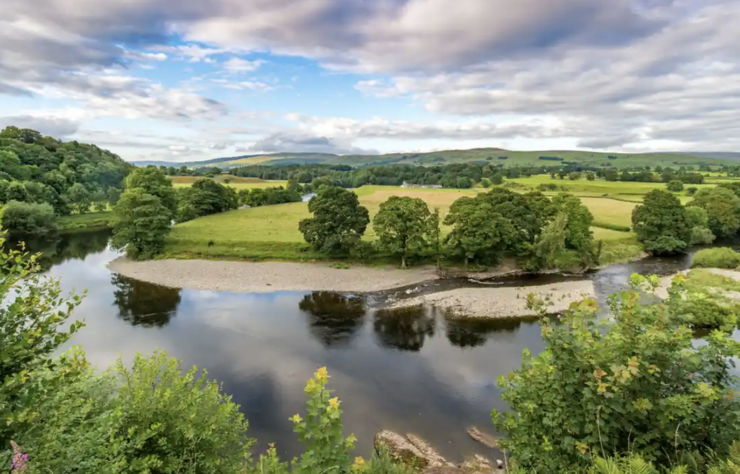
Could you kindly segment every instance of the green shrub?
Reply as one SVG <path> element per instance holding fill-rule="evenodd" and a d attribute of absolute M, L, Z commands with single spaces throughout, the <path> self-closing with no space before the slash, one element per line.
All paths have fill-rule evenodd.
<path fill-rule="evenodd" d="M 715 241 L 715 237 L 711 230 L 705 227 L 693 227 L 691 233 L 691 245 L 708 245 Z"/>
<path fill-rule="evenodd" d="M 731 371 L 740 350 L 727 332 L 713 331 L 701 348 L 693 344 L 693 330 L 686 325 L 683 277 L 677 277 L 664 305 L 643 304 L 640 288 L 657 288 L 659 278 L 634 275 L 630 278 L 632 289 L 610 297 L 611 321 L 599 316 L 600 310 L 594 299 L 571 305 L 571 310 L 560 322 L 543 321 L 541 330 L 546 349 L 535 357 L 525 349 L 521 368 L 498 380 L 512 412 L 503 414 L 494 410 L 492 417 L 498 429 L 506 434 L 499 444 L 510 451 L 515 464 L 529 472 L 572 472 L 580 466 L 585 471 L 595 455 L 638 453 L 648 461 L 667 465 L 669 453 L 690 452 L 710 447 L 720 455 L 726 454 L 732 442 L 740 437 L 740 401 L 735 396 L 734 378 Z"/>
<path fill-rule="evenodd" d="M 724 306 L 716 302 L 714 297 L 706 295 L 692 295 L 691 299 L 687 301 L 683 309 L 684 314 L 686 318 L 686 322 L 697 328 L 721 328 L 734 329 L 737 325 L 737 309 L 733 306 Z"/>
<path fill-rule="evenodd" d="M 682 182 L 678 180 L 674 180 L 667 183 L 666 188 L 668 191 L 673 192 L 679 192 L 683 191 L 684 187 L 683 182 Z"/>
<path fill-rule="evenodd" d="M 696 253 L 692 262 L 692 268 L 713 268 L 734 269 L 740 266 L 740 253 L 736 252 L 730 248 L 724 247 L 720 247 L 716 248 L 706 249 L 701 250 Z"/>
<path fill-rule="evenodd" d="M 14 201 L 10 201 L 3 210 L 2 217 L 2 226 L 12 234 L 21 235 L 40 235 L 49 233 L 57 230 L 57 219 L 54 213 L 52 206 L 46 203 L 39 204 Z"/>

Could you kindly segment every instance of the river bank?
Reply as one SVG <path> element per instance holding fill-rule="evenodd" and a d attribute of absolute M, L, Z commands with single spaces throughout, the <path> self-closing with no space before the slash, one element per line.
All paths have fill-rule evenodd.
<path fill-rule="evenodd" d="M 281 291 L 325 291 L 348 292 L 375 292 L 397 288 L 437 279 L 439 279 L 435 266 L 421 266 L 406 270 L 358 266 L 347 268 L 337 268 L 325 263 L 253 262 L 212 261 L 204 260 L 167 260 L 133 261 L 123 257 L 110 262 L 108 266 L 110 270 L 127 277 L 168 287 L 201 290 L 257 293 Z"/>
<path fill-rule="evenodd" d="M 392 309 L 428 304 L 446 311 L 452 316 L 463 317 L 484 317 L 488 318 L 503 317 L 523 317 L 538 315 L 535 311 L 527 308 L 527 295 L 531 293 L 545 302 L 548 313 L 559 313 L 567 310 L 572 302 L 586 298 L 592 298 L 596 295 L 593 280 L 579 280 L 545 285 L 521 287 L 479 288 L 461 288 L 424 295 L 396 302 L 391 305 Z"/>

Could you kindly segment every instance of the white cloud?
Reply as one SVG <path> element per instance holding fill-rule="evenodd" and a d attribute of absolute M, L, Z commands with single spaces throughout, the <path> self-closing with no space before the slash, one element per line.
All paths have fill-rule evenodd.
<path fill-rule="evenodd" d="M 383 98 L 397 97 L 403 95 L 403 92 L 394 85 L 387 82 L 376 80 L 363 80 L 365 81 L 360 81 L 355 84 L 355 89 L 368 96 Z"/>
<path fill-rule="evenodd" d="M 263 61 L 258 60 L 250 61 L 239 58 L 234 57 L 224 62 L 223 65 L 224 70 L 231 73 L 238 73 L 251 72 L 255 71 L 262 65 Z"/>

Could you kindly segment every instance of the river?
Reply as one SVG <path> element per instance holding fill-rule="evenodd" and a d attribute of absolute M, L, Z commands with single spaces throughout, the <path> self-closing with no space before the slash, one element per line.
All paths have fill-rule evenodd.
<path fill-rule="evenodd" d="M 537 320 L 450 320 L 432 307 L 391 312 L 373 308 L 384 300 L 406 296 L 406 289 L 363 296 L 322 292 L 283 292 L 252 294 L 170 289 L 118 276 L 107 269 L 105 265 L 120 254 L 108 248 L 109 232 L 104 231 L 61 236 L 57 239 L 30 241 L 28 249 L 43 252 L 42 263 L 48 274 L 61 279 L 63 289 L 88 293 L 74 315 L 88 324 L 70 343 L 83 346 L 92 365 L 107 368 L 120 357 L 128 364 L 136 352 L 149 353 L 159 348 L 182 360 L 185 365 L 207 369 L 209 376 L 222 382 L 224 391 L 232 395 L 250 422 L 250 434 L 258 440 L 255 452 L 262 452 L 270 442 L 276 442 L 279 453 L 291 456 L 300 452 L 289 417 L 304 410 L 303 385 L 318 367 L 326 366 L 331 376 L 330 385 L 343 402 L 345 430 L 358 436 L 357 455 L 367 455 L 371 451 L 373 436 L 380 429 L 416 434 L 428 440 L 448 459 L 457 461 L 475 453 L 486 454 L 486 448 L 467 437 L 466 428 L 473 425 L 494 434 L 490 418 L 491 408 L 505 409 L 496 380 L 519 365 L 524 347 L 536 354 L 543 347 Z M 602 304 L 607 295 L 623 287 L 632 272 L 667 274 L 687 267 L 689 258 L 675 259 L 650 259 L 591 272 Z M 551 275 L 534 278 L 511 278 L 486 284 L 513 285 L 541 284 L 561 277 Z M 464 281 L 440 281 L 413 289 L 427 292 L 471 284 Z"/>

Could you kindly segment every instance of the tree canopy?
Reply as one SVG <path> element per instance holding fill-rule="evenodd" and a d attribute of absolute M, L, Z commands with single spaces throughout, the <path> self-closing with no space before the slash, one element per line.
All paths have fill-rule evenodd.
<path fill-rule="evenodd" d="M 303 220 L 299 222 L 299 229 L 304 235 L 305 240 L 317 250 L 329 253 L 338 253 L 348 251 L 358 244 L 369 222 L 369 213 L 367 209 L 359 204 L 358 196 L 353 192 L 341 188 L 330 186 L 324 186 L 319 189 L 316 196 L 312 197 L 308 204 L 308 209 L 314 216 Z"/>
<path fill-rule="evenodd" d="M 82 144 L 75 141 L 65 142 L 50 137 L 46 137 L 35 131 L 10 126 L 0 131 L 0 202 L 5 203 L 12 200 L 23 202 L 41 204 L 48 203 L 57 215 L 66 215 L 73 211 L 86 212 L 95 197 L 105 203 L 111 190 L 121 189 L 124 178 L 133 167 L 116 155 L 93 145 Z"/>
<path fill-rule="evenodd" d="M 740 199 L 732 190 L 725 187 L 718 187 L 714 188 L 704 188 L 697 192 L 689 205 L 703 208 L 707 212 L 708 220 L 708 226 L 712 233 L 718 237 L 730 237 L 736 235 L 740 229 Z"/>
<path fill-rule="evenodd" d="M 430 228 L 430 220 L 431 214 L 426 203 L 419 198 L 393 196 L 381 204 L 378 214 L 373 218 L 373 228 L 378 240 L 378 245 L 380 249 L 396 254 L 400 254 L 402 268 L 406 267 L 407 259 L 421 254 L 427 246 L 427 238 Z"/>
<path fill-rule="evenodd" d="M 642 204 L 634 208 L 632 215 L 633 228 L 637 236 L 638 241 L 642 242 L 647 251 L 655 255 L 685 253 L 691 242 L 691 229 L 685 209 L 677 198 L 669 192 L 661 190 L 653 190 L 646 195 Z"/>

